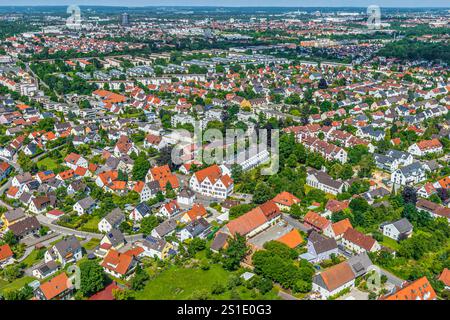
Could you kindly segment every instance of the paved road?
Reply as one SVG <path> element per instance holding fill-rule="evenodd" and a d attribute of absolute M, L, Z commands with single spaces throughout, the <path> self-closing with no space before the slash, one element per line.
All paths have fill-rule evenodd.
<path fill-rule="evenodd" d="M 284 300 L 301 300 L 296 297 L 285 292 L 281 291 L 279 291 L 278 294 L 278 296 Z"/>
<path fill-rule="evenodd" d="M 86 232 L 72 229 L 58 225 L 52 223 L 53 221 L 41 214 L 37 216 L 38 221 L 43 225 L 48 227 L 55 232 L 66 235 L 72 235 L 85 238 L 89 238 L 102 239 L 104 234 L 100 233 Z M 132 242 L 143 238 L 143 234 L 136 234 L 134 235 L 126 235 L 125 238 L 128 242 Z"/>
<path fill-rule="evenodd" d="M 283 212 L 282 216 L 285 221 L 289 223 L 289 224 L 295 228 L 300 230 L 306 233 L 309 230 L 301 222 L 287 214 L 284 214 Z"/>

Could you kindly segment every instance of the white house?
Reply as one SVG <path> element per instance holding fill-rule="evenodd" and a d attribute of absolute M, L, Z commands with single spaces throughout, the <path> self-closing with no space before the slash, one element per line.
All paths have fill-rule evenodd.
<path fill-rule="evenodd" d="M 426 171 L 422 164 L 418 162 L 415 162 L 411 164 L 398 169 L 394 171 L 391 175 L 391 182 L 398 185 L 407 185 L 416 184 L 426 179 Z"/>
<path fill-rule="evenodd" d="M 224 166 L 213 165 L 209 167 L 201 170 L 200 170 L 193 174 L 190 180 L 189 185 L 192 190 L 201 194 L 207 196 L 220 199 L 225 199 L 233 192 L 234 184 L 228 169 Z"/>
<path fill-rule="evenodd" d="M 382 223 L 381 227 L 383 234 L 384 235 L 397 241 L 402 240 L 408 238 L 412 235 L 413 230 L 413 226 L 412 225 L 405 217 L 401 219 L 394 222 L 386 223 Z"/>
<path fill-rule="evenodd" d="M 115 208 L 117 209 L 112 210 L 106 217 L 102 218 L 98 225 L 98 227 L 99 231 L 105 233 L 109 232 L 113 229 L 118 229 L 121 223 L 125 220 L 125 216 L 119 208 Z"/>
<path fill-rule="evenodd" d="M 437 139 L 433 139 L 429 140 L 424 140 L 416 143 L 412 145 L 408 148 L 408 152 L 414 155 L 419 156 L 423 156 L 427 154 L 434 153 L 442 153 L 443 151 L 443 147 L 439 140 Z"/>
<path fill-rule="evenodd" d="M 53 246 L 45 252 L 44 259 L 46 263 L 53 261 L 59 262 L 63 266 L 71 262 L 76 262 L 82 258 L 82 247 L 80 243 L 75 236 L 71 236 L 67 238 L 60 241 Z"/>
<path fill-rule="evenodd" d="M 89 196 L 85 198 L 81 200 L 80 200 L 73 206 L 73 210 L 77 212 L 79 216 L 83 215 L 84 214 L 90 214 L 96 206 L 96 202 Z"/>

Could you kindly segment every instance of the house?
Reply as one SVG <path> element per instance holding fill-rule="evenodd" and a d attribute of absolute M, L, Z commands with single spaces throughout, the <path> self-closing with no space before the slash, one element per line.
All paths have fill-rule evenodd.
<path fill-rule="evenodd" d="M 429 140 L 425 140 L 415 143 L 408 148 L 408 152 L 412 154 L 412 155 L 421 156 L 425 156 L 426 154 L 435 153 L 442 153 L 443 151 L 443 147 L 439 140 L 437 139 L 433 139 Z"/>
<path fill-rule="evenodd" d="M 71 298 L 73 290 L 73 286 L 71 281 L 64 272 L 55 277 L 40 285 L 35 292 L 35 297 L 40 300 L 66 300 Z"/>
<path fill-rule="evenodd" d="M 210 234 L 212 226 L 203 218 L 199 218 L 191 222 L 184 228 L 179 232 L 177 234 L 177 238 L 182 242 L 188 239 L 191 239 L 197 237 L 204 239 Z"/>
<path fill-rule="evenodd" d="M 347 288 L 353 288 L 354 286 L 356 276 L 351 267 L 346 261 L 344 261 L 314 276 L 312 286 L 312 291 L 320 294 L 323 299 L 326 299 L 331 296 L 335 295 L 343 290 Z"/>
<path fill-rule="evenodd" d="M 386 188 L 380 187 L 366 192 L 361 195 L 364 199 L 366 199 L 369 204 L 371 204 L 377 199 L 382 198 L 391 194 L 390 193 Z"/>
<path fill-rule="evenodd" d="M 185 206 L 190 206 L 194 204 L 195 197 L 195 193 L 191 190 L 188 188 L 184 188 L 178 193 L 177 198 L 177 200 L 178 204 Z"/>
<path fill-rule="evenodd" d="M 146 177 L 146 182 L 153 181 L 158 181 L 161 191 L 165 191 L 168 184 L 175 190 L 179 188 L 179 182 L 177 176 L 171 172 L 170 168 L 167 164 L 163 166 L 151 168 L 150 169 Z"/>
<path fill-rule="evenodd" d="M 186 212 L 181 216 L 180 221 L 183 223 L 188 223 L 193 221 L 201 217 L 206 217 L 208 213 L 207 212 L 205 208 L 202 204 L 194 204 L 192 208 Z"/>
<path fill-rule="evenodd" d="M 100 232 L 106 233 L 110 231 L 112 230 L 110 229 L 118 229 L 120 225 L 124 220 L 125 222 L 125 216 L 122 211 L 118 208 L 113 209 L 108 215 L 101 219 L 101 220 L 98 225 L 98 228 Z"/>
<path fill-rule="evenodd" d="M 0 161 L 0 181 L 4 179 L 9 175 L 12 170 L 12 166 L 9 163 Z"/>
<path fill-rule="evenodd" d="M 413 156 L 409 153 L 403 152 L 396 150 L 389 150 L 385 155 L 379 154 L 374 153 L 374 158 L 376 166 L 381 169 L 389 172 L 393 172 L 402 166 L 406 166 L 412 164 L 414 160 Z"/>
<path fill-rule="evenodd" d="M 306 183 L 310 186 L 331 194 L 336 195 L 343 192 L 348 188 L 348 184 L 339 180 L 335 180 L 325 172 L 314 169 L 308 169 L 307 174 Z"/>
<path fill-rule="evenodd" d="M 107 232 L 100 242 L 100 247 L 107 249 L 114 248 L 112 249 L 118 250 L 125 245 L 126 241 L 124 236 L 120 230 L 116 229 L 111 229 L 111 230 Z"/>
<path fill-rule="evenodd" d="M 230 221 L 222 228 L 222 232 L 226 233 L 234 237 L 237 234 L 244 236 L 248 239 L 265 230 L 271 226 L 275 225 L 281 218 L 281 212 L 277 205 L 272 201 L 267 201 L 267 202 L 253 209 L 241 216 L 235 219 Z"/>
<path fill-rule="evenodd" d="M 297 229 L 292 229 L 292 230 L 275 240 L 284 244 L 293 249 L 297 247 L 301 244 L 302 244 L 304 240 L 300 233 Z"/>
<path fill-rule="evenodd" d="M 234 184 L 228 169 L 224 166 L 213 165 L 206 168 L 198 171 L 194 173 L 190 180 L 189 185 L 192 190 L 203 195 L 219 199 L 225 199 L 233 192 Z"/>
<path fill-rule="evenodd" d="M 421 210 L 426 212 L 432 216 L 430 217 L 437 218 L 446 218 L 449 223 L 450 221 L 450 208 L 446 207 L 440 205 L 425 199 L 420 199 L 416 202 L 416 206 L 418 210 Z"/>
<path fill-rule="evenodd" d="M 67 188 L 67 194 L 70 195 L 74 194 L 78 192 L 83 192 L 85 191 L 87 187 L 85 183 L 80 179 L 81 180 L 76 180 L 70 183 Z"/>
<path fill-rule="evenodd" d="M 341 201 L 333 199 L 329 199 L 325 207 L 325 211 L 323 215 L 326 217 L 328 217 L 335 213 L 342 211 L 348 208 L 349 202 L 350 201 Z"/>
<path fill-rule="evenodd" d="M 12 186 L 19 188 L 20 188 L 26 184 L 27 183 L 33 180 L 32 176 L 29 172 L 25 172 L 25 173 L 14 176 L 12 180 Z"/>
<path fill-rule="evenodd" d="M 308 238 L 307 249 L 308 249 L 307 253 L 301 255 L 300 257 L 314 263 L 318 263 L 323 260 L 330 259 L 332 254 L 336 256 L 339 254 L 338 247 L 336 240 L 332 238 L 328 238 L 319 234 L 317 231 L 312 231 Z"/>
<path fill-rule="evenodd" d="M 149 236 L 143 240 L 137 241 L 134 245 L 141 247 L 144 251 L 139 256 L 144 256 L 152 258 L 157 258 L 162 260 L 166 258 L 169 254 L 173 246 L 168 242 L 163 239 Z"/>
<path fill-rule="evenodd" d="M 77 212 L 79 216 L 83 215 L 84 214 L 88 214 L 92 213 L 92 212 L 96 206 L 96 202 L 92 199 L 93 198 L 89 196 L 85 198 L 81 200 L 80 200 L 74 204 L 73 209 L 73 210 Z"/>
<path fill-rule="evenodd" d="M 325 228 L 324 233 L 327 236 L 333 238 L 337 240 L 341 239 L 343 235 L 347 230 L 347 229 L 352 228 L 351 221 L 347 218 L 331 224 L 330 224 Z"/>
<path fill-rule="evenodd" d="M 141 202 L 133 209 L 129 216 L 130 219 L 134 221 L 140 221 L 145 217 L 151 214 L 152 212 L 150 206 L 145 202 Z"/>
<path fill-rule="evenodd" d="M 9 226 L 9 230 L 13 233 L 15 237 L 19 239 L 32 234 L 35 234 L 40 230 L 41 226 L 39 222 L 36 217 L 32 216 L 34 217 L 28 217 L 13 224 L 13 225 Z"/>
<path fill-rule="evenodd" d="M 128 279 L 131 275 L 137 264 L 137 261 L 134 256 L 125 253 L 121 253 L 115 250 L 109 250 L 109 251 L 101 263 L 101 265 L 105 272 L 117 278 Z"/>
<path fill-rule="evenodd" d="M 45 212 L 47 208 L 47 207 L 51 205 L 51 200 L 49 197 L 45 196 L 40 196 L 32 199 L 30 204 L 29 209 L 32 213 L 39 214 L 41 214 Z"/>
<path fill-rule="evenodd" d="M 88 162 L 87 160 L 80 155 L 72 152 L 73 153 L 68 154 L 64 160 L 66 166 L 74 170 L 78 169 L 77 168 L 77 167 L 88 168 L 89 163 Z"/>
<path fill-rule="evenodd" d="M 170 235 L 174 234 L 177 227 L 177 222 L 173 219 L 169 219 L 164 221 L 152 230 L 151 235 L 152 237 L 159 238 L 163 238 Z"/>
<path fill-rule="evenodd" d="M 78 239 L 74 236 L 70 236 L 54 244 L 50 249 L 45 252 L 44 258 L 45 262 L 54 261 L 59 262 L 64 267 L 67 263 L 76 262 L 82 258 L 82 247 Z"/>
<path fill-rule="evenodd" d="M 433 288 L 428 280 L 426 276 L 418 279 L 410 283 L 404 285 L 386 296 L 380 298 L 380 300 L 436 300 L 437 296 Z"/>
<path fill-rule="evenodd" d="M 444 268 L 444 269 L 438 278 L 438 280 L 444 283 L 445 287 L 447 290 L 450 289 L 450 270 L 448 268 Z"/>
<path fill-rule="evenodd" d="M 371 252 L 375 252 L 381 249 L 381 247 L 375 239 L 360 232 L 352 228 L 348 228 L 344 233 L 341 240 L 344 247 L 348 250 L 352 252 L 361 253 L 366 251 Z"/>
<path fill-rule="evenodd" d="M 21 208 L 14 208 L 5 212 L 4 213 L 1 218 L 2 224 L 3 224 L 1 229 L 6 229 L 10 226 L 17 222 L 26 218 L 25 211 Z"/>
<path fill-rule="evenodd" d="M 304 217 L 304 223 L 307 227 L 311 227 L 320 232 L 323 232 L 331 223 L 329 220 L 324 217 L 321 216 L 317 213 L 313 211 L 309 211 Z"/>
<path fill-rule="evenodd" d="M 181 212 L 181 209 L 176 200 L 172 200 L 168 202 L 167 202 L 162 206 L 161 207 L 157 214 L 159 216 L 165 217 L 170 219 L 171 218 L 175 216 Z"/>
<path fill-rule="evenodd" d="M 3 244 L 5 245 L 0 245 L 0 267 L 3 268 L 15 262 L 13 257 L 14 255 L 9 245 L 7 244 Z"/>
<path fill-rule="evenodd" d="M 272 200 L 278 206 L 281 211 L 289 211 L 292 206 L 292 205 L 300 203 L 300 199 L 299 199 L 291 193 L 285 191 L 276 195 Z"/>
<path fill-rule="evenodd" d="M 38 266 L 32 271 L 33 276 L 39 279 L 44 279 L 56 273 L 60 268 L 58 264 L 55 261 L 51 260 L 52 261 L 42 263 Z"/>
<path fill-rule="evenodd" d="M 411 164 L 398 169 L 394 171 L 391 175 L 391 182 L 398 185 L 411 185 L 416 184 L 426 179 L 426 170 L 420 162 L 415 162 Z"/>
<path fill-rule="evenodd" d="M 134 189 L 134 191 L 138 192 L 140 195 L 140 201 L 143 202 L 147 201 L 155 197 L 158 193 L 159 192 L 161 192 L 161 188 L 159 182 L 157 181 L 151 181 L 146 183 L 141 181 L 138 181 Z"/>
<path fill-rule="evenodd" d="M 394 222 L 389 222 L 383 223 L 380 227 L 382 231 L 383 235 L 384 235 L 397 241 L 402 240 L 408 238 L 412 235 L 413 230 L 413 226 L 412 225 L 405 217 L 401 219 Z"/>

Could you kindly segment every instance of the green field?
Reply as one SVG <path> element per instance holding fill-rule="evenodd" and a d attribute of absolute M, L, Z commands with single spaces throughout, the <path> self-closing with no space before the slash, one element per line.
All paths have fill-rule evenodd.
<path fill-rule="evenodd" d="M 18 290 L 20 289 L 27 284 L 35 280 L 33 277 L 25 276 L 20 278 L 19 278 L 10 283 L 7 282 L 7 281 L 0 279 L 0 293 L 4 292 L 6 289 L 6 291 L 11 290 Z"/>
<path fill-rule="evenodd" d="M 399 243 L 395 241 L 396 240 L 390 238 L 386 236 L 383 236 L 383 240 L 380 244 L 391 249 L 395 251 L 399 250 L 400 246 Z"/>
<path fill-rule="evenodd" d="M 89 220 L 78 229 L 82 231 L 93 232 L 98 232 L 98 223 L 100 222 L 101 218 L 96 216 L 89 216 Z"/>
<path fill-rule="evenodd" d="M 22 262 L 23 263 L 27 266 L 25 267 L 30 267 L 32 266 L 43 259 L 44 254 L 46 250 L 46 248 L 44 248 L 37 250 L 33 250 L 29 256 L 25 258 Z"/>
<path fill-rule="evenodd" d="M 203 291 L 210 293 L 213 284 L 218 283 L 226 286 L 229 278 L 233 273 L 227 271 L 218 265 L 211 265 L 209 270 L 182 268 L 173 266 L 168 269 L 163 271 L 154 278 L 148 281 L 144 289 L 135 293 L 134 296 L 136 300 L 178 300 L 189 299 L 194 292 Z M 263 296 L 258 293 L 256 296 L 248 289 L 240 285 L 236 291 L 242 299 L 277 299 L 276 289 Z M 211 299 L 231 299 L 231 292 L 228 290 L 219 295 L 210 295 Z"/>
<path fill-rule="evenodd" d="M 37 162 L 38 169 L 41 170 L 56 170 L 58 167 L 58 163 L 54 159 L 48 158 L 43 158 Z"/>
<path fill-rule="evenodd" d="M 88 241 L 88 242 L 83 245 L 83 247 L 87 250 L 92 250 L 100 244 L 100 240 L 98 239 L 92 238 L 92 239 Z"/>

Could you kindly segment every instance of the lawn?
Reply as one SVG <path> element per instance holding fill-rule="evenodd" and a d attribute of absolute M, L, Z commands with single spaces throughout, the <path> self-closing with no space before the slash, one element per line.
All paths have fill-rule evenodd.
<path fill-rule="evenodd" d="M 390 238 L 386 236 L 383 236 L 383 240 L 380 244 L 391 249 L 395 251 L 398 251 L 400 247 L 399 243 L 393 239 Z"/>
<path fill-rule="evenodd" d="M 37 162 L 37 167 L 38 165 L 39 170 L 55 170 L 58 168 L 58 164 L 57 161 L 51 158 L 43 158 Z"/>
<path fill-rule="evenodd" d="M 10 283 L 6 282 L 8 281 L 2 280 L 0 278 L 0 293 L 4 292 L 6 290 L 18 290 L 20 289 L 27 284 L 35 280 L 33 277 L 25 276 L 20 278 L 19 278 Z"/>
<path fill-rule="evenodd" d="M 141 291 L 137 291 L 134 295 L 136 300 L 182 300 L 189 299 L 194 292 L 204 291 L 210 294 L 213 284 L 218 283 L 226 286 L 229 278 L 233 273 L 225 270 L 219 265 L 210 265 L 210 270 L 183 268 L 173 266 L 168 269 L 163 271 L 154 278 L 148 281 L 145 288 Z M 241 299 L 278 299 L 276 288 L 265 295 L 260 294 L 250 290 L 243 286 L 240 286 L 235 289 Z M 231 290 L 226 290 L 223 294 L 217 295 L 210 295 L 211 299 L 231 299 Z"/>
<path fill-rule="evenodd" d="M 205 271 L 200 269 L 195 269 L 181 268 L 173 266 L 163 272 L 147 283 L 145 288 L 141 291 L 136 292 L 135 297 L 140 300 L 181 300 L 188 299 L 196 290 L 206 290 L 209 292 L 212 284 L 216 282 L 226 285 L 230 273 L 225 270 L 220 266 L 216 265 L 212 265 L 210 269 Z"/>
<path fill-rule="evenodd" d="M 88 221 L 79 228 L 79 230 L 83 231 L 92 232 L 98 232 L 98 223 L 100 222 L 101 218 L 96 216 L 90 216 Z"/>
<path fill-rule="evenodd" d="M 29 256 L 25 258 L 22 262 L 23 263 L 27 266 L 25 267 L 30 267 L 32 266 L 43 259 L 46 248 L 40 248 L 42 249 L 37 249 L 32 251 Z"/>
<path fill-rule="evenodd" d="M 100 241 L 99 239 L 92 238 L 92 239 L 88 241 L 88 242 L 83 245 L 83 247 L 87 250 L 92 250 L 99 245 Z"/>

